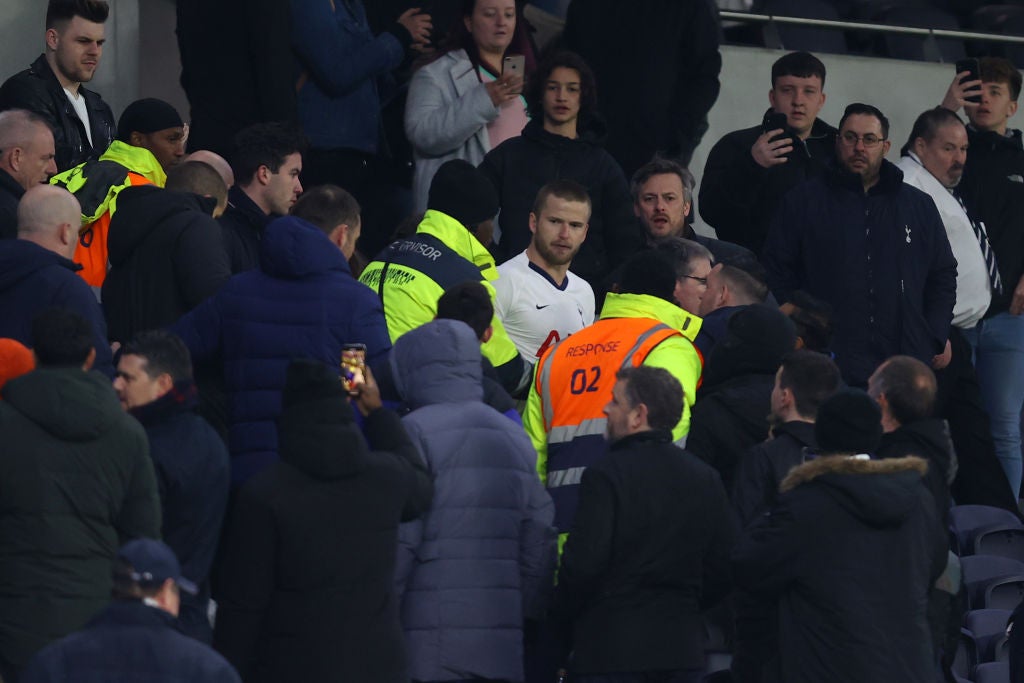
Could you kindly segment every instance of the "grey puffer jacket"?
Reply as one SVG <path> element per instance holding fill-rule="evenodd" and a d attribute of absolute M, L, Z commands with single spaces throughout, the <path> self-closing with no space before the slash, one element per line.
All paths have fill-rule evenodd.
<path fill-rule="evenodd" d="M 480 345 L 471 329 L 461 321 L 437 320 L 404 334 L 396 343 L 391 357 L 397 389 L 413 411 L 402 419 L 411 439 L 418 445 L 435 482 L 435 496 L 430 511 L 421 520 L 402 525 L 396 576 L 411 679 L 429 681 L 477 678 L 523 681 L 522 630 L 523 619 L 542 616 L 552 582 L 555 558 L 554 506 L 536 474 L 534 449 L 522 428 L 482 402 Z"/>

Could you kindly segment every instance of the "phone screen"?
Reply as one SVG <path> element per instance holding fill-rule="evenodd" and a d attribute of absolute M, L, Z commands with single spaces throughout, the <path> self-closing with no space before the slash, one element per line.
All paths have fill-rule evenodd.
<path fill-rule="evenodd" d="M 346 391 L 354 394 L 357 390 L 358 386 L 365 383 L 365 364 L 366 348 L 365 344 L 344 344 L 342 348 L 341 360 L 341 379 Z"/>

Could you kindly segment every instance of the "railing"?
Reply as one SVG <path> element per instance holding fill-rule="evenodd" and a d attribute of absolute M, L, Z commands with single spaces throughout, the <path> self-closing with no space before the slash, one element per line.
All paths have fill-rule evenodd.
<path fill-rule="evenodd" d="M 956 30 L 887 25 L 871 23 L 756 14 L 722 10 L 719 15 L 723 21 L 737 21 L 745 23 L 759 23 L 766 24 L 765 41 L 767 48 L 784 48 L 777 26 L 782 24 L 834 29 L 921 36 L 925 38 L 924 49 L 925 58 L 930 61 L 943 61 L 937 42 L 938 38 L 947 38 L 963 40 L 973 40 L 1017 44 L 1024 44 L 1024 36 L 1018 36 Z"/>

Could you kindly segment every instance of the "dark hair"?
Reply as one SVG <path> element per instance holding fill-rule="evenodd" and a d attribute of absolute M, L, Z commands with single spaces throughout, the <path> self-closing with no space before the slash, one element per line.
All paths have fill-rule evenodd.
<path fill-rule="evenodd" d="M 620 369 L 616 375 L 616 379 L 625 383 L 625 397 L 632 409 L 641 404 L 647 407 L 647 423 L 653 429 L 672 430 L 679 421 L 683 413 L 684 391 L 679 381 L 668 371 L 660 367 L 642 366 Z"/>
<path fill-rule="evenodd" d="M 800 51 L 787 54 L 775 61 L 771 70 L 772 88 L 774 88 L 779 77 L 792 76 L 800 78 L 809 78 L 815 76 L 820 78 L 822 87 L 824 87 L 826 75 L 826 69 L 824 63 L 812 54 L 804 51 Z"/>
<path fill-rule="evenodd" d="M 481 341 L 487 329 L 491 325 L 494 314 L 494 308 L 487 290 L 479 281 L 467 281 L 453 287 L 446 291 L 439 299 L 437 303 L 437 319 L 448 319 L 461 321 L 469 325 L 473 330 L 477 337 Z"/>
<path fill-rule="evenodd" d="M 421 62 L 418 66 L 423 66 L 437 60 L 449 52 L 460 49 L 465 51 L 472 65 L 475 75 L 480 79 L 479 69 L 481 61 L 474 39 L 465 25 L 465 18 L 472 16 L 478 0 L 463 0 L 461 10 L 455 19 L 452 26 L 439 46 L 437 52 Z M 506 54 L 522 54 L 525 59 L 525 75 L 528 80 L 536 68 L 536 60 L 527 29 L 527 23 L 523 15 L 524 0 L 515 0 L 516 25 Z"/>
<path fill-rule="evenodd" d="M 841 376 L 838 367 L 832 359 L 822 353 L 801 349 L 789 353 L 782 359 L 779 386 L 790 390 L 793 394 L 797 412 L 805 418 L 812 419 L 817 417 L 818 410 L 825 401 L 839 390 L 841 383 Z"/>
<path fill-rule="evenodd" d="M 928 142 L 934 139 L 939 129 L 946 126 L 955 124 L 964 125 L 962 119 L 955 113 L 943 107 L 939 106 L 925 111 L 918 116 L 914 123 L 906 144 L 901 148 L 900 155 L 907 155 L 911 151 L 916 140 L 921 138 Z"/>
<path fill-rule="evenodd" d="M 94 347 L 93 331 L 88 319 L 70 309 L 53 307 L 45 309 L 33 317 L 31 325 L 31 344 L 39 366 L 60 367 L 72 366 L 77 367 L 83 366 Z"/>
<path fill-rule="evenodd" d="M 843 125 L 848 118 L 853 115 L 866 115 L 875 117 L 880 122 L 883 139 L 888 139 L 890 122 L 887 117 L 877 108 L 872 105 L 861 103 L 853 103 L 847 106 L 841 119 L 838 125 L 838 129 L 842 130 Z"/>
<path fill-rule="evenodd" d="M 675 304 L 674 293 L 677 281 L 676 261 L 671 254 L 657 250 L 644 250 L 631 256 L 623 266 L 618 285 L 618 293 L 629 294 L 650 295 Z"/>
<path fill-rule="evenodd" d="M 645 183 L 654 175 L 673 174 L 678 176 L 683 186 L 685 202 L 692 202 L 693 194 L 696 182 L 691 172 L 677 162 L 670 159 L 657 157 L 640 167 L 633 175 L 631 181 L 631 192 L 634 203 L 638 203 L 640 191 Z"/>
<path fill-rule="evenodd" d="M 290 214 L 311 223 L 328 235 L 339 225 L 346 224 L 353 228 L 359 220 L 361 209 L 356 199 L 347 191 L 335 185 L 322 185 L 303 193 L 291 208 Z"/>
<path fill-rule="evenodd" d="M 527 104 L 527 110 L 532 118 L 543 119 L 543 101 L 548 81 L 556 68 L 565 68 L 574 70 L 579 74 L 580 88 L 580 105 L 578 118 L 583 121 L 597 109 L 597 92 L 595 76 L 583 58 L 574 52 L 563 50 L 554 53 L 542 59 L 526 85 L 524 94 Z"/>
<path fill-rule="evenodd" d="M 909 356 L 894 356 L 882 363 L 873 376 L 876 381 L 871 388 L 871 396 L 877 398 L 884 393 L 892 417 L 902 425 L 925 419 L 931 417 L 934 411 L 937 389 L 936 379 L 932 370 L 924 362 Z"/>
<path fill-rule="evenodd" d="M 168 170 L 165 189 L 196 194 L 202 196 L 213 197 L 219 206 L 223 206 L 227 201 L 228 188 L 220 174 L 211 166 L 205 162 L 195 161 L 189 161 L 177 165 Z"/>
<path fill-rule="evenodd" d="M 984 57 L 979 60 L 980 77 L 983 82 L 1007 84 L 1010 91 L 1011 99 L 1016 101 L 1021 91 L 1022 83 L 1021 73 L 1011 61 L 1001 57 Z"/>
<path fill-rule="evenodd" d="M 165 330 L 151 330 L 139 333 L 122 348 L 121 355 L 134 355 L 144 359 L 144 371 L 149 377 L 154 379 L 162 374 L 167 373 L 174 382 L 191 380 L 193 375 L 191 358 L 188 348 L 178 336 Z"/>
<path fill-rule="evenodd" d="M 107 20 L 109 13 L 109 4 L 104 0 L 50 0 L 47 7 L 45 22 L 45 29 L 56 28 L 58 23 L 69 22 L 76 16 L 81 17 L 87 21 L 102 24 Z"/>
<path fill-rule="evenodd" d="M 721 261 L 722 267 L 719 275 L 724 278 L 732 290 L 746 303 L 763 303 L 766 299 L 769 291 L 766 281 L 767 275 L 765 269 L 753 255 L 740 254 Z"/>
<path fill-rule="evenodd" d="M 231 156 L 231 164 L 237 185 L 242 186 L 251 182 L 260 166 L 267 166 L 273 174 L 278 172 L 286 157 L 294 153 L 305 154 L 308 146 L 306 138 L 292 125 L 280 122 L 253 124 L 241 130 L 234 138 L 234 150 Z"/>
<path fill-rule="evenodd" d="M 796 327 L 797 335 L 803 342 L 805 349 L 819 352 L 827 353 L 831 344 L 833 333 L 832 323 L 833 309 L 828 303 L 816 298 L 802 290 L 796 290 L 791 294 L 788 303 L 794 308 L 788 315 Z"/>
<path fill-rule="evenodd" d="M 567 179 L 560 179 L 549 182 L 538 191 L 531 211 L 538 216 L 549 197 L 554 196 L 567 201 L 584 203 L 592 209 L 592 201 L 586 188 L 581 184 L 575 181 Z"/>
<path fill-rule="evenodd" d="M 694 260 L 703 258 L 713 262 L 713 256 L 707 248 L 695 241 L 680 237 L 665 237 L 657 241 L 655 251 L 668 255 L 672 260 L 675 270 L 677 280 L 692 275 L 692 264 Z"/>

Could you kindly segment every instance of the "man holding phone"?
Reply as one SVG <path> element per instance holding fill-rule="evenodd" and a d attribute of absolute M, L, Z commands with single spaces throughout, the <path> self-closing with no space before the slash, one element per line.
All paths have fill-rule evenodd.
<path fill-rule="evenodd" d="M 1015 496 L 1019 495 L 1022 473 L 1020 415 L 1024 400 L 1024 385 L 1019 379 L 1024 370 L 1024 255 L 1024 148 L 1021 131 L 1009 128 L 1008 121 L 1017 111 L 1022 78 L 1016 67 L 1007 59 L 986 57 L 979 60 L 975 73 L 980 77 L 971 79 L 972 65 L 958 62 L 958 71 L 941 105 L 955 112 L 963 107 L 969 120 L 968 135 L 969 151 L 958 191 L 970 216 L 984 226 L 984 236 L 989 246 L 987 253 L 983 244 L 992 285 L 992 301 L 983 318 L 965 333 L 973 348 L 976 368 L 984 402 L 990 416 L 997 453 Z"/>
<path fill-rule="evenodd" d="M 742 245 L 760 256 L 769 224 L 782 197 L 787 191 L 804 180 L 819 175 L 825 165 L 834 159 L 836 129 L 816 117 L 827 99 L 823 89 L 826 73 L 825 66 L 819 59 L 807 52 L 794 52 L 781 57 L 772 66 L 772 88 L 769 92 L 770 107 L 761 125 L 729 133 L 716 143 L 708 157 L 700 190 L 698 207 L 702 218 L 715 229 L 719 238 Z"/>

